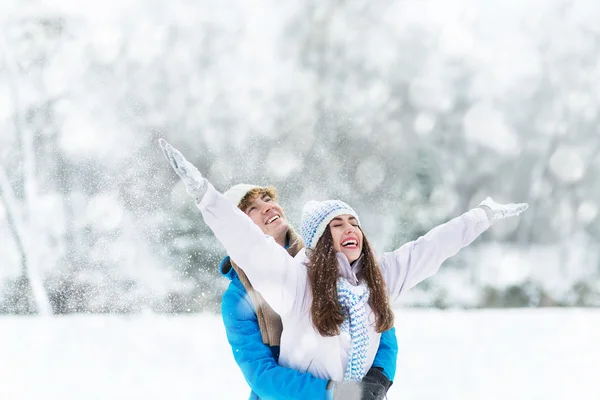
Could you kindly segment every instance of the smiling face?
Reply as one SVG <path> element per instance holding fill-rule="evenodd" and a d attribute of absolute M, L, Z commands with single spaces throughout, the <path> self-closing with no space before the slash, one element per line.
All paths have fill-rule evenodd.
<path fill-rule="evenodd" d="M 273 237 L 280 245 L 284 246 L 289 225 L 282 208 L 268 193 L 260 193 L 248 201 L 242 211 L 248 215 L 252 220 L 264 233 Z"/>
<path fill-rule="evenodd" d="M 348 215 L 343 215 L 336 217 L 328 224 L 332 235 L 334 248 L 335 252 L 341 252 L 346 255 L 350 263 L 351 263 L 359 258 L 362 252 L 363 240 L 363 234 L 355 217 Z"/>

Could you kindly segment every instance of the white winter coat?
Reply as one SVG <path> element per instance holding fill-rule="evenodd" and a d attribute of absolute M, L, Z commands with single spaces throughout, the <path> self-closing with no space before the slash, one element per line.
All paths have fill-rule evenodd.
<path fill-rule="evenodd" d="M 300 251 L 294 259 L 271 236 L 266 236 L 251 219 L 228 201 L 210 184 L 206 194 L 198 204 L 204 219 L 231 257 L 244 271 L 255 288 L 281 317 L 283 326 L 279 361 L 280 365 L 311 374 L 319 378 L 342 381 L 351 346 L 350 336 L 344 333 L 331 337 L 323 337 L 313 327 L 310 317 L 310 309 L 312 298 L 308 282 L 305 250 Z M 395 301 L 400 294 L 436 273 L 443 262 L 469 244 L 490 226 L 484 209 L 476 208 L 435 228 L 416 240 L 405 244 L 393 252 L 386 253 L 378 260 L 391 302 Z M 370 328 L 366 370 L 370 369 L 379 345 L 380 334 L 375 331 L 375 317 L 367 303 Z M 342 253 L 337 253 L 341 275 L 355 281 L 355 273 Z"/>

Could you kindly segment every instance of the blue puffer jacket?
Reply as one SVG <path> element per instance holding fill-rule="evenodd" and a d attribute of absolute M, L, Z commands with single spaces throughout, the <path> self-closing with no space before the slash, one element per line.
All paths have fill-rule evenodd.
<path fill-rule="evenodd" d="M 327 380 L 316 378 L 310 374 L 279 366 L 277 363 L 279 355 L 279 346 L 271 347 L 263 343 L 255 308 L 246 290 L 234 269 L 230 268 L 229 257 L 226 257 L 219 266 L 220 272 L 231 281 L 222 298 L 222 315 L 228 340 L 232 348 L 234 357 L 251 389 L 250 400 L 266 400 L 275 399 L 279 400 L 306 399 L 326 399 L 326 390 Z M 395 327 L 381 335 L 380 345 L 374 361 L 373 366 L 382 368 L 384 374 L 390 381 L 394 381 L 398 349 Z"/>

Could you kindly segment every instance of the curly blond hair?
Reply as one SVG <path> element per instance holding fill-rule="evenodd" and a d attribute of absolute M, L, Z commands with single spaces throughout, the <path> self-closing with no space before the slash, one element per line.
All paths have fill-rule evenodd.
<path fill-rule="evenodd" d="M 277 201 L 277 192 L 275 187 L 271 186 L 265 187 L 256 187 L 248 191 L 240 201 L 238 204 L 238 208 L 243 211 L 247 209 L 251 202 L 254 199 L 265 194 L 269 196 L 272 200 Z"/>

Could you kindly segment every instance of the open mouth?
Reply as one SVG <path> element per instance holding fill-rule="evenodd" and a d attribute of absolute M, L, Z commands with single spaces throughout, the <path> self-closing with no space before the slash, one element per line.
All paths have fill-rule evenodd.
<path fill-rule="evenodd" d="M 358 241 L 354 239 L 350 239 L 343 241 L 341 244 L 342 247 L 349 248 L 357 248 L 358 246 Z"/>
<path fill-rule="evenodd" d="M 266 221 L 265 225 L 271 224 L 273 222 L 281 218 L 279 217 L 281 216 L 276 215 L 274 216 L 273 217 Z"/>

